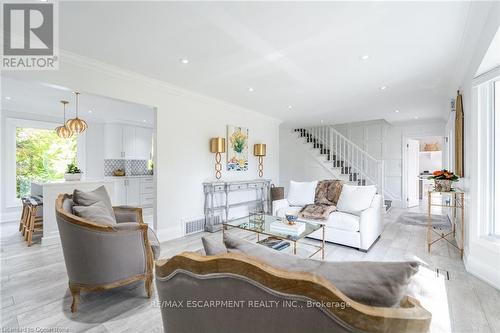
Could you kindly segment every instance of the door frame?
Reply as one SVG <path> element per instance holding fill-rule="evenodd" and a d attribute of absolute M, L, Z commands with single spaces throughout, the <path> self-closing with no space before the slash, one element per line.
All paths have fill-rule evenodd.
<path fill-rule="evenodd" d="M 432 136 L 441 137 L 443 138 L 443 146 L 444 144 L 444 138 L 446 137 L 446 133 L 444 134 L 435 134 L 427 133 L 420 135 L 413 135 L 409 136 L 405 135 L 402 136 L 402 157 L 403 155 L 402 162 L 402 199 L 404 208 L 408 208 L 407 199 L 408 195 L 407 184 L 406 179 L 407 181 L 408 165 L 408 156 L 406 148 L 407 141 L 408 139 L 421 140 L 428 137 Z"/>
<path fill-rule="evenodd" d="M 403 198 L 404 206 L 405 208 L 409 208 L 408 197 L 408 169 L 409 171 L 408 164 L 408 160 L 409 156 L 407 147 L 408 143 L 408 140 L 415 140 L 420 142 L 419 138 L 411 136 L 413 137 L 404 136 L 403 139 L 403 143 L 404 169 L 402 174 L 403 176 L 402 182 L 404 191 L 403 192 Z M 419 156 L 417 156 L 418 160 Z"/>

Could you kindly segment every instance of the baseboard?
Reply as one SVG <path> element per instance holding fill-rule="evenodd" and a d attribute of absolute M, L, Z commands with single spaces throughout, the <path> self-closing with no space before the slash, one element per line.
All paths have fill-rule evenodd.
<path fill-rule="evenodd" d="M 500 290 L 500 273 L 490 266 L 486 265 L 476 258 L 472 257 L 466 252 L 464 254 L 464 264 L 467 271 L 468 272 L 486 283 L 499 290 Z"/>
<path fill-rule="evenodd" d="M 388 200 L 392 200 L 391 205 L 391 207 L 402 208 L 406 208 L 406 206 L 404 202 L 402 201 L 404 200 L 396 200 L 390 199 Z"/>
<path fill-rule="evenodd" d="M 160 242 L 163 242 L 178 238 L 180 238 L 184 236 L 182 232 L 182 228 L 180 226 L 178 227 L 174 227 L 159 229 L 156 232 L 158 238 Z"/>
<path fill-rule="evenodd" d="M 20 211 L 16 211 L 12 212 L 4 213 L 1 214 L 0 223 L 4 223 L 8 222 L 17 221 L 19 222 L 20 216 Z"/>

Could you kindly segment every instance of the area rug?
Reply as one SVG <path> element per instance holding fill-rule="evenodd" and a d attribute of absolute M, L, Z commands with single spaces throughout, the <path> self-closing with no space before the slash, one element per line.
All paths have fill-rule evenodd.
<path fill-rule="evenodd" d="M 428 221 L 428 214 L 408 212 L 407 213 L 403 213 L 398 217 L 397 222 L 403 224 L 420 226 L 427 227 Z M 443 215 L 439 215 L 431 214 L 432 224 L 434 229 L 442 230 L 447 229 L 451 229 L 451 225 L 450 221 L 447 216 Z"/>

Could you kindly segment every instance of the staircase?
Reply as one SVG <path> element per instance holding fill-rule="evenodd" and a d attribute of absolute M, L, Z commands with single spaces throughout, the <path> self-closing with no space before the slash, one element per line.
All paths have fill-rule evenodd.
<path fill-rule="evenodd" d="M 329 172 L 331 173 L 334 179 L 340 179 L 348 183 L 360 186 L 371 185 L 376 185 L 378 193 L 384 197 L 384 161 L 376 159 L 340 133 L 331 126 L 299 128 L 293 129 L 293 131 L 303 143 L 311 146 L 313 152 L 312 156 Z"/>

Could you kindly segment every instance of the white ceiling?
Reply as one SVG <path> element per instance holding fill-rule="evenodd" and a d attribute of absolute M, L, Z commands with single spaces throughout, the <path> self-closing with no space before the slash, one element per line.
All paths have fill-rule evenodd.
<path fill-rule="evenodd" d="M 462 46 L 462 39 L 468 18 L 470 2 L 222 2 L 70 2 L 60 2 L 60 45 L 62 49 L 118 66 L 204 94 L 225 100 L 289 122 L 335 123 L 383 118 L 389 121 L 445 117 L 449 110 L 451 76 Z M 371 56 L 365 62 L 359 58 L 364 54 Z M 180 58 L 188 58 L 189 64 L 181 64 Z"/>
<path fill-rule="evenodd" d="M 7 77 L 3 77 L 1 94 L 2 98 L 2 110 L 41 115 L 57 118 L 63 118 L 63 108 L 60 100 L 66 100 L 70 102 L 67 106 L 66 111 L 67 118 L 75 115 L 75 96 L 70 89 L 63 87 L 55 86 L 42 83 L 20 80 Z M 152 107 L 142 105 L 99 96 L 86 94 L 82 91 L 79 100 L 79 117 L 88 121 L 106 122 L 134 123 L 149 127 L 153 126 L 154 120 L 154 111 Z"/>
<path fill-rule="evenodd" d="M 487 52 L 484 57 L 475 75 L 480 75 L 500 65 L 500 27 L 496 33 L 489 47 Z"/>

